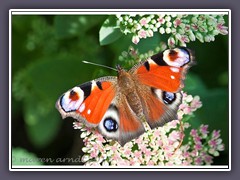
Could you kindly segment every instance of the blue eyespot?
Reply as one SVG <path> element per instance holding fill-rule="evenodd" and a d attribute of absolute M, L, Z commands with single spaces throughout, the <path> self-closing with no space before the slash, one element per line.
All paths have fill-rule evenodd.
<path fill-rule="evenodd" d="M 170 104 L 174 102 L 176 98 L 176 94 L 175 93 L 167 92 L 163 91 L 162 96 L 163 100 L 165 104 Z"/>
<path fill-rule="evenodd" d="M 117 121 L 109 117 L 110 118 L 106 118 L 103 123 L 105 129 L 109 132 L 113 132 L 117 131 L 118 127 L 118 125 Z"/>

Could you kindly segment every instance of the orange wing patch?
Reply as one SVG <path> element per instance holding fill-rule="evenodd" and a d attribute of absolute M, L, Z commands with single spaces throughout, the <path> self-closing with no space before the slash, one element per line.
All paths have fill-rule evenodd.
<path fill-rule="evenodd" d="M 131 112 L 130 111 L 129 107 L 126 106 L 128 105 L 123 105 L 125 106 L 119 106 L 118 109 L 119 107 L 120 123 L 120 129 L 124 132 L 133 133 L 138 131 L 142 126 L 141 121 L 139 121 L 135 115 Z"/>
<path fill-rule="evenodd" d="M 85 118 L 88 122 L 93 124 L 97 124 L 100 122 L 108 108 L 110 104 L 113 99 L 115 94 L 115 90 L 110 82 L 102 82 L 101 85 L 102 85 L 100 90 L 96 85 L 92 90 L 91 93 L 85 100 L 80 107 L 78 111 L 78 113 Z M 84 110 L 81 109 L 81 106 L 84 106 Z"/>
<path fill-rule="evenodd" d="M 173 67 L 169 66 L 160 66 L 156 64 L 150 64 L 150 69 L 151 70 L 147 71 L 143 64 L 137 71 L 137 75 L 139 82 L 143 83 L 142 84 L 169 92 L 177 92 L 181 85 L 181 80 L 182 68 Z"/>
<path fill-rule="evenodd" d="M 164 114 L 164 104 L 161 103 L 154 95 L 150 94 L 149 94 L 146 99 L 145 101 L 146 105 L 145 107 L 147 107 L 147 112 L 146 117 L 147 115 L 147 120 L 152 122 L 157 121 L 161 118 L 160 117 Z"/>

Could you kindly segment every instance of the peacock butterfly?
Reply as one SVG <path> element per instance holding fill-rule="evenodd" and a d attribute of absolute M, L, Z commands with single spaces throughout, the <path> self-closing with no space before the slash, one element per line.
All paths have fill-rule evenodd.
<path fill-rule="evenodd" d="M 57 101 L 56 106 L 63 118 L 72 117 L 86 124 L 86 126 L 95 128 L 106 138 L 117 140 L 122 146 L 129 141 L 139 136 L 146 131 L 142 123 L 146 121 L 151 128 L 155 128 L 161 126 L 170 121 L 176 119 L 178 107 L 181 103 L 182 99 L 182 95 L 180 91 L 183 87 L 183 83 L 187 70 L 195 60 L 193 54 L 190 49 L 183 47 L 172 49 L 168 49 L 154 55 L 132 67 L 129 71 L 124 70 L 121 66 L 117 66 L 118 77 L 112 76 L 102 77 L 82 84 L 71 89 L 62 95 Z"/>

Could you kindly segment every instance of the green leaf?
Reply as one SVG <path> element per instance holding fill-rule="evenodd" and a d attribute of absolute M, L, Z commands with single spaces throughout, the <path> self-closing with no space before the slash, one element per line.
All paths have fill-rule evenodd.
<path fill-rule="evenodd" d="M 70 38 L 76 36 L 83 36 L 87 30 L 89 30 L 97 24 L 102 22 L 105 17 L 106 19 L 106 16 L 102 16 L 98 15 L 99 16 L 89 15 L 58 15 L 60 16 L 55 16 L 54 21 L 54 26 L 56 30 L 56 37 L 60 39 Z"/>
<path fill-rule="evenodd" d="M 40 100 L 36 97 L 32 96 L 29 98 L 25 99 L 23 113 L 24 111 L 24 117 L 26 124 L 26 129 L 29 137 L 31 141 L 35 146 L 36 147 L 40 149 L 45 147 L 46 146 L 51 143 L 56 136 L 61 126 L 62 122 L 59 118 L 59 114 L 57 113 L 56 109 L 52 107 L 53 105 L 52 100 L 48 101 L 47 99 L 41 100 Z"/>
<path fill-rule="evenodd" d="M 13 167 L 15 165 L 43 165 L 43 164 L 38 158 L 35 154 L 31 153 L 24 149 L 20 148 L 13 148 L 12 151 L 12 163 Z"/>
<path fill-rule="evenodd" d="M 133 44 L 134 49 L 138 49 L 139 53 L 145 53 L 151 50 L 153 50 L 160 45 L 161 38 L 162 38 L 160 34 L 161 33 L 154 33 L 154 36 L 153 37 L 149 37 L 145 39 L 141 39 L 141 40 L 137 45 Z"/>
<path fill-rule="evenodd" d="M 206 93 L 207 89 L 204 83 L 200 78 L 200 77 L 192 73 L 188 73 L 185 80 L 184 81 L 184 88 L 183 90 L 187 92 L 189 94 L 195 95 L 199 95 L 200 97 Z"/>
<path fill-rule="evenodd" d="M 26 124 L 26 129 L 30 140 L 36 148 L 44 148 L 53 141 L 57 134 L 61 125 L 62 121 L 59 113 L 55 107 L 55 104 L 60 95 L 69 89 L 88 80 L 90 80 L 92 75 L 93 68 L 95 66 L 84 65 L 78 57 L 53 57 L 44 59 L 40 59 L 36 62 L 31 65 L 26 69 L 16 75 L 16 78 L 14 78 L 13 87 L 13 92 L 17 99 L 23 101 L 23 106 L 24 120 Z"/>
<path fill-rule="evenodd" d="M 123 35 L 116 23 L 116 18 L 113 16 L 111 16 L 105 20 L 99 32 L 99 39 L 100 45 L 106 45 L 112 43 L 118 39 Z"/>

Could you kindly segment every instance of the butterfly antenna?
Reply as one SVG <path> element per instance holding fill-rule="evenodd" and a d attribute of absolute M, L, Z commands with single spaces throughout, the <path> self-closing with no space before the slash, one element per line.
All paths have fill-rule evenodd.
<path fill-rule="evenodd" d="M 95 63 L 87 61 L 81 61 L 84 63 L 98 66 L 107 68 L 112 70 L 117 71 L 117 69 L 107 66 L 100 64 Z"/>

